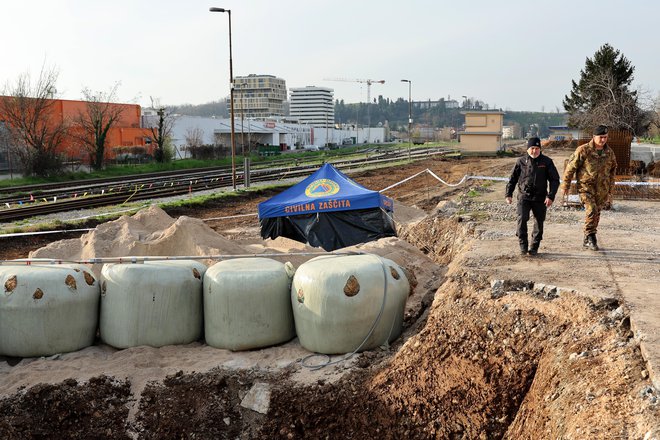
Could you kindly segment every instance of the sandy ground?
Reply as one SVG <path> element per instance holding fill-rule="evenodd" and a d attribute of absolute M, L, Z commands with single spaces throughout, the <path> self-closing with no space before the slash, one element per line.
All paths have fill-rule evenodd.
<path fill-rule="evenodd" d="M 552 207 L 539 257 L 519 257 L 514 233 L 515 209 L 503 203 L 503 184 L 474 181 L 457 188 L 445 187 L 426 175 L 387 193 L 399 201 L 396 212 L 400 235 L 356 248 L 388 257 L 415 273 L 418 284 L 407 305 L 403 336 L 388 349 L 366 352 L 333 366 L 311 371 L 299 363 L 308 353 L 294 340 L 280 346 L 238 353 L 215 349 L 198 342 L 184 346 L 141 347 L 119 350 L 99 344 L 77 352 L 38 359 L 6 359 L 0 365 L 0 412 L 4 417 L 0 430 L 5 438 L 34 438 L 58 432 L 72 438 L 656 438 L 660 433 L 658 397 L 660 307 L 657 297 L 660 269 L 657 202 L 615 201 L 614 210 L 604 213 L 598 235 L 603 250 L 595 253 L 582 250 L 581 211 Z M 155 208 L 103 225 L 79 238 L 56 242 L 31 254 L 40 257 L 71 258 L 117 255 L 260 253 L 311 251 L 308 247 L 288 240 L 260 241 L 255 217 L 224 219 L 220 217 L 256 212 L 256 204 L 269 196 L 254 195 L 240 201 L 167 214 Z M 428 167 L 443 179 L 454 183 L 466 174 L 507 176 L 515 158 L 453 161 L 436 160 L 384 172 L 371 171 L 355 177 L 365 185 L 378 190 Z M 17 258 L 43 242 L 6 246 L 5 257 Z M 263 413 L 245 400 L 261 389 L 270 407 Z M 299 266 L 307 257 L 290 255 L 284 258 Z M 551 152 L 558 164 L 567 152 Z"/>

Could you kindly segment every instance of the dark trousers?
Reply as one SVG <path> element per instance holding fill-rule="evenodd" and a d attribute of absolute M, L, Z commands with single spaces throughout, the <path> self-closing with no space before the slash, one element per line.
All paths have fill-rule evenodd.
<path fill-rule="evenodd" d="M 547 208 L 543 201 L 535 201 L 520 199 L 519 198 L 517 208 L 518 219 L 517 226 L 517 234 L 521 247 L 526 247 L 528 244 L 528 232 L 527 223 L 530 218 L 530 210 L 533 214 L 534 218 L 534 225 L 532 235 L 532 245 L 538 247 L 543 237 L 543 226 L 546 215 Z"/>

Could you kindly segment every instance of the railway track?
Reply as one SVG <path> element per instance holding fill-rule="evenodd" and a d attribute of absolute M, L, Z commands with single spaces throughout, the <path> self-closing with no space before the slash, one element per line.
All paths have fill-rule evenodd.
<path fill-rule="evenodd" d="M 119 205 L 132 201 L 169 197 L 206 190 L 232 187 L 231 169 L 223 168 L 212 168 L 127 176 L 122 178 L 98 179 L 61 184 L 33 185 L 22 187 L 14 187 L 9 195 L 7 189 L 0 193 L 0 223 L 19 220 L 46 214 L 112 205 Z M 446 155 L 455 151 L 443 148 L 430 148 L 426 149 L 415 149 L 414 153 L 404 150 L 366 153 L 364 157 L 340 159 L 330 162 L 337 168 L 345 171 L 366 166 L 383 165 L 404 160 L 421 160 L 436 155 Z M 287 167 L 278 167 L 276 163 L 266 167 L 253 168 L 250 172 L 250 183 L 270 181 L 274 182 L 289 178 L 304 177 L 319 166 L 321 160 L 317 159 Z M 244 170 L 237 167 L 236 178 L 236 186 L 244 185 Z"/>

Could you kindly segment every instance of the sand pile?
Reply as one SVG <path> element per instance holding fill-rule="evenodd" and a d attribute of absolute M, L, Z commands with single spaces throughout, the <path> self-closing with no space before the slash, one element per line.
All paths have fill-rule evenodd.
<path fill-rule="evenodd" d="M 277 253 L 305 249 L 305 245 L 282 239 L 273 242 L 270 247 L 256 245 L 242 246 L 218 234 L 201 220 L 185 216 L 174 219 L 158 207 L 154 205 L 131 216 L 123 216 L 116 220 L 99 225 L 96 229 L 75 239 L 69 239 L 56 242 L 30 253 L 29 258 L 50 258 L 68 260 L 74 260 L 109 257 L 144 256 L 202 256 L 206 255 L 223 256 L 250 254 L 261 254 L 267 252 Z M 100 265 L 96 265 L 93 269 L 96 274 L 100 274 Z M 204 261 L 207 265 L 212 264 L 212 260 Z M 276 247 L 283 246 L 283 251 Z M 315 249 L 307 247 L 311 252 Z"/>
<path fill-rule="evenodd" d="M 116 220 L 99 225 L 94 230 L 75 239 L 67 239 L 52 243 L 29 254 L 29 258 L 47 258 L 67 260 L 76 260 L 109 257 L 150 256 L 200 256 L 265 255 L 285 261 L 289 261 L 296 267 L 315 255 L 290 255 L 303 253 L 318 254 L 326 253 L 322 249 L 282 237 L 264 240 L 231 240 L 216 232 L 202 220 L 184 216 L 175 219 L 155 205 L 138 212 L 132 216 L 123 216 Z M 412 245 L 394 236 L 343 250 L 374 253 L 390 259 L 414 272 L 420 284 L 437 277 L 438 266 L 430 262 L 429 258 Z M 420 221 L 423 211 L 398 205 L 397 227 L 407 227 Z M 100 275 L 101 265 L 95 265 L 92 269 L 96 275 Z M 215 260 L 203 260 L 206 265 L 214 264 Z"/>

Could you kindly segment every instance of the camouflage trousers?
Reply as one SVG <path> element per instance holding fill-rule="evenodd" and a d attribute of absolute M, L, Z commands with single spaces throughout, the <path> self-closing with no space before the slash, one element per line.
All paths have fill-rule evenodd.
<path fill-rule="evenodd" d="M 588 193 L 580 193 L 580 199 L 585 208 L 586 213 L 585 216 L 584 233 L 585 235 L 596 234 L 600 218 L 601 211 L 605 206 L 608 203 L 609 197 L 602 199 L 596 197 Z"/>

